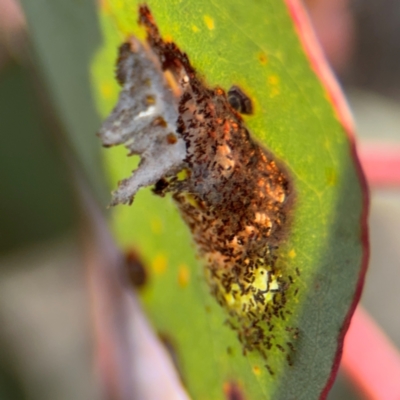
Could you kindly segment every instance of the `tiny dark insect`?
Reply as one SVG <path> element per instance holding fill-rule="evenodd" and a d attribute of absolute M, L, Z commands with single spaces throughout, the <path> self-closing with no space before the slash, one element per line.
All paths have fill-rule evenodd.
<path fill-rule="evenodd" d="M 253 108 L 251 100 L 240 88 L 236 86 L 233 86 L 229 89 L 228 94 L 228 100 L 230 105 L 237 111 L 243 114 L 252 114 L 253 112 Z"/>
<path fill-rule="evenodd" d="M 265 365 L 266 369 L 267 369 L 271 376 L 274 376 L 274 372 L 270 366 L 269 365 Z"/>
<path fill-rule="evenodd" d="M 281 345 L 277 344 L 276 343 L 276 347 L 282 352 L 285 352 L 285 350 Z"/>
<path fill-rule="evenodd" d="M 288 347 L 289 347 L 292 352 L 295 352 L 295 348 L 294 345 L 290 342 L 288 342 L 286 343 Z"/>

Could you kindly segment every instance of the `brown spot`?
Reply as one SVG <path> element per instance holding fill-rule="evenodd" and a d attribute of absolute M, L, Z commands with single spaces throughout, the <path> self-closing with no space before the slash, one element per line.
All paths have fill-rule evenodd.
<path fill-rule="evenodd" d="M 134 287 L 138 288 L 142 288 L 146 283 L 148 279 L 148 275 L 145 268 L 138 255 L 132 248 L 125 253 L 125 269 L 129 280 Z"/>
<path fill-rule="evenodd" d="M 267 57 L 265 53 L 260 53 L 259 56 L 259 60 L 261 64 L 266 65 L 267 63 Z"/>
<path fill-rule="evenodd" d="M 245 398 L 242 390 L 237 383 L 233 382 L 227 382 L 226 384 L 225 382 L 223 389 L 226 399 L 227 400 L 245 400 Z"/>
<path fill-rule="evenodd" d="M 167 136 L 167 143 L 171 145 L 175 144 L 175 142 L 176 144 L 178 139 L 177 138 L 173 133 L 169 133 Z"/>
<path fill-rule="evenodd" d="M 163 117 L 158 116 L 160 117 L 155 118 L 154 122 L 153 120 L 153 125 L 156 126 L 167 127 L 167 124 Z"/>

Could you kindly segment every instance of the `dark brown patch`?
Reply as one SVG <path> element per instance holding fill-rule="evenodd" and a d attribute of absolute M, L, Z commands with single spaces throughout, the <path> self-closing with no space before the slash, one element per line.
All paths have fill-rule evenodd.
<path fill-rule="evenodd" d="M 129 280 L 132 285 L 137 288 L 142 288 L 146 283 L 148 279 L 148 276 L 145 268 L 137 253 L 133 249 L 129 249 L 125 254 L 125 269 Z"/>
<path fill-rule="evenodd" d="M 237 383 L 233 382 L 229 382 L 224 384 L 224 388 L 223 389 L 226 399 L 227 400 L 245 400 L 244 394 L 243 394 L 242 390 Z"/>

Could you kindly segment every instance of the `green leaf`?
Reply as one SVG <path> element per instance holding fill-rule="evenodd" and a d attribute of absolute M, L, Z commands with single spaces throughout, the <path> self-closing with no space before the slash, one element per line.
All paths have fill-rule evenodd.
<path fill-rule="evenodd" d="M 364 252 L 362 240 L 365 221 L 365 197 L 351 144 L 323 86 L 315 74 L 297 35 L 287 6 L 283 1 L 267 0 L 263 2 L 209 1 L 152 1 L 147 2 L 163 37 L 173 40 L 189 57 L 191 62 L 210 87 L 219 86 L 227 90 L 234 84 L 239 85 L 253 99 L 255 114 L 244 119 L 252 135 L 286 164 L 293 178 L 296 195 L 289 237 L 279 250 L 278 259 L 284 273 L 291 276 L 295 282 L 287 290 L 286 319 L 276 321 L 274 332 L 280 343 L 293 342 L 294 353 L 286 345 L 284 354 L 275 346 L 269 350 L 267 362 L 255 351 L 244 356 L 235 332 L 225 322 L 227 315 L 210 294 L 203 275 L 203 262 L 198 259 L 189 231 L 181 219 L 171 198 L 158 198 L 147 189 L 139 191 L 132 207 L 118 206 L 112 210 L 112 229 L 122 249 L 136 248 L 148 267 L 150 280 L 141 293 L 144 306 L 156 330 L 169 338 L 174 345 L 187 389 L 194 399 L 226 399 L 229 385 L 235 383 L 246 399 L 316 399 L 323 396 L 335 371 L 344 333 L 359 292 Z M 116 102 L 119 89 L 114 79 L 114 69 L 118 46 L 131 34 L 144 39 L 144 33 L 137 23 L 139 2 L 127 0 L 103 1 L 99 14 L 103 41 L 94 57 L 94 43 L 86 47 L 86 55 L 75 51 L 76 59 L 67 67 L 58 61 L 57 39 L 51 35 L 50 25 L 61 28 L 61 40 L 82 50 L 86 29 L 93 33 L 96 29 L 89 10 L 80 3 L 68 6 L 59 0 L 47 8 L 45 19 L 27 2 L 23 2 L 38 45 L 39 53 L 61 114 L 69 121 L 83 112 L 71 106 L 75 96 L 57 81 L 73 77 L 77 96 L 82 93 L 78 85 L 87 86 L 88 71 L 91 67 L 93 89 L 98 109 L 105 118 Z M 123 148 L 111 148 L 104 153 L 112 189 L 137 166 L 137 160 L 127 157 Z M 87 127 L 80 118 L 69 129 L 91 138 L 97 127 Z M 82 74 L 71 74 L 76 62 Z M 82 148 L 77 144 L 81 157 L 86 157 Z M 286 356 L 290 353 L 293 362 L 289 365 Z M 300 330 L 296 339 L 292 329 Z M 71 14 L 65 18 L 65 6 Z M 265 365 L 275 372 L 272 377 Z"/>
<path fill-rule="evenodd" d="M 101 34 L 98 24 L 96 10 L 92 2 L 83 1 L 65 2 L 61 0 L 52 1 L 40 0 L 34 2 L 27 0 L 22 0 L 21 4 L 26 15 L 30 37 L 35 49 L 41 79 L 39 84 L 45 84 L 61 126 L 67 136 L 69 148 L 76 154 L 75 159 L 98 199 L 107 205 L 106 187 L 104 181 L 98 143 L 94 135 L 100 125 L 101 119 L 95 109 L 90 82 L 90 65 L 96 51 L 101 44 Z"/>

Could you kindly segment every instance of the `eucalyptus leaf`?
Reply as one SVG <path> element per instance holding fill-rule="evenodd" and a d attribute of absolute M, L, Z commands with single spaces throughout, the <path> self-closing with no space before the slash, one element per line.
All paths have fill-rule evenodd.
<path fill-rule="evenodd" d="M 267 361 L 255 351 L 245 353 L 235 331 L 226 323 L 227 315 L 211 295 L 204 276 L 204 261 L 198 258 L 189 230 L 182 220 L 171 197 L 157 198 L 149 188 L 139 190 L 132 206 L 117 206 L 112 210 L 111 227 L 117 242 L 123 250 L 135 249 L 147 266 L 149 279 L 140 293 L 143 305 L 155 329 L 173 343 L 185 386 L 193 399 L 229 399 L 236 390 L 246 399 L 317 399 L 325 396 L 336 369 L 342 341 L 355 301 L 359 295 L 366 249 L 362 239 L 365 235 L 366 195 L 351 143 L 326 90 L 316 75 L 296 31 L 287 3 L 275 0 L 259 2 L 221 1 L 151 1 L 148 5 L 164 39 L 174 41 L 188 56 L 192 65 L 208 87 L 220 87 L 226 91 L 233 85 L 240 87 L 252 100 L 254 113 L 242 117 L 253 138 L 285 164 L 293 180 L 295 199 L 292 208 L 290 230 L 277 255 L 281 271 L 293 281 L 285 294 L 288 298 L 285 319 L 277 319 L 273 332 L 281 344 L 292 343 L 282 350 L 275 346 L 267 351 Z M 89 151 L 81 146 L 76 138 L 78 132 L 94 146 L 94 133 L 100 126 L 89 125 L 80 117 L 83 111 L 72 103 L 88 88 L 90 72 L 93 95 L 99 112 L 105 119 L 116 103 L 120 89 L 113 75 L 118 48 L 131 34 L 144 42 L 145 33 L 138 23 L 138 0 L 103 0 L 98 11 L 102 42 L 98 40 L 97 24 L 90 9 L 77 1 L 66 7 L 62 1 L 40 2 L 47 9 L 43 17 L 28 1 L 23 1 L 45 75 L 59 112 L 84 164 L 90 159 Z M 115 190 L 118 182 L 136 168 L 139 159 L 127 157 L 126 150 L 117 146 L 103 152 L 111 190 Z M 67 45 L 81 50 L 63 66 L 59 48 Z M 58 82 L 74 79 L 75 95 Z M 96 37 L 86 48 L 81 42 L 88 43 L 85 32 Z M 88 96 L 88 108 L 94 107 Z"/>

